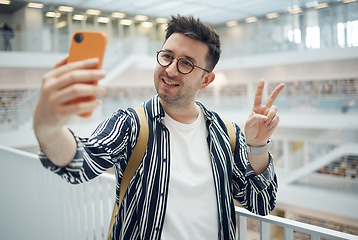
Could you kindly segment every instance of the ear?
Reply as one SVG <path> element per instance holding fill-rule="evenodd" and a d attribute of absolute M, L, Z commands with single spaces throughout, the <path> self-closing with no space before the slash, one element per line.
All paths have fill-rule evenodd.
<path fill-rule="evenodd" d="M 208 72 L 210 73 L 206 73 L 203 79 L 202 83 L 200 87 L 201 90 L 205 88 L 214 81 L 215 77 L 215 74 L 212 72 Z"/>

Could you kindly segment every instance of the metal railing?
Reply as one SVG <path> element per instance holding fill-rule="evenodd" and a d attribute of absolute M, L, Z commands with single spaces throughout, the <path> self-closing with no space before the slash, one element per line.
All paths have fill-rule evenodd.
<path fill-rule="evenodd" d="M 322 238 L 336 240 L 354 240 L 358 239 L 358 236 L 356 236 L 320 227 L 287 219 L 280 217 L 270 215 L 266 216 L 260 216 L 252 213 L 244 209 L 239 207 L 235 207 L 236 213 L 238 217 L 238 240 L 247 240 L 247 218 L 255 219 L 260 222 L 260 240 L 268 240 L 270 235 L 269 225 L 271 224 L 277 226 L 284 228 L 284 240 L 294 240 L 294 231 L 309 234 L 312 240 L 319 240 Z"/>
<path fill-rule="evenodd" d="M 115 176 L 105 173 L 89 182 L 77 185 L 69 184 L 54 174 L 42 167 L 36 155 L 2 146 L 0 146 L 0 190 L 1 194 L 0 215 L 0 239 L 34 239 L 38 240 L 47 239 L 65 239 L 69 240 L 90 239 L 106 239 L 109 222 L 114 201 L 115 187 Z M 260 240 L 269 239 L 270 234 L 269 229 L 270 224 L 284 228 L 285 240 L 293 240 L 293 232 L 297 231 L 310 234 L 312 239 L 317 240 L 321 238 L 332 239 L 358 239 L 358 236 L 348 234 L 274 216 L 259 216 L 251 213 L 241 208 L 236 207 L 236 213 L 238 217 L 238 239 L 247 240 L 247 218 L 260 220 Z"/>
<path fill-rule="evenodd" d="M 113 175 L 104 173 L 99 177 L 89 182 L 77 185 L 71 185 L 49 171 L 43 168 L 36 155 L 5 147 L 0 147 L 0 190 L 1 194 L 0 215 L 0 239 L 10 239 L 14 240 L 21 239 L 37 240 L 48 239 L 57 240 L 106 239 L 110 219 L 115 196 L 115 178 Z"/>

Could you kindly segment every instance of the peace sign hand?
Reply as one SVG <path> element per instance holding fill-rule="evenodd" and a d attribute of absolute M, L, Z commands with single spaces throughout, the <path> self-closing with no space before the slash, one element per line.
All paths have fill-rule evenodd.
<path fill-rule="evenodd" d="M 281 91 L 285 86 L 283 83 L 279 84 L 274 90 L 269 97 L 265 105 L 262 105 L 262 99 L 263 91 L 265 83 L 262 79 L 258 85 L 255 97 L 253 109 L 245 125 L 245 130 L 246 140 L 247 144 L 253 147 L 258 147 L 266 145 L 268 140 L 272 135 L 279 122 L 279 118 L 277 114 L 277 107 L 273 105 L 274 102 Z"/>

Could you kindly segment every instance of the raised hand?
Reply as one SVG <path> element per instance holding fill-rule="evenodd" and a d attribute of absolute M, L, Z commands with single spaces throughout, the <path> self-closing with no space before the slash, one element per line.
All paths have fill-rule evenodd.
<path fill-rule="evenodd" d="M 267 141 L 272 135 L 279 122 L 279 116 L 275 113 L 277 113 L 277 107 L 273 105 L 277 97 L 285 85 L 282 83 L 277 86 L 271 94 L 268 99 L 265 105 L 262 105 L 262 101 L 263 91 L 265 83 L 262 79 L 258 85 L 255 97 L 254 104 L 252 111 L 245 125 L 245 129 L 246 141 L 248 145 L 255 147 L 266 145 Z"/>
<path fill-rule="evenodd" d="M 86 84 L 103 78 L 105 75 L 103 71 L 94 69 L 98 63 L 98 59 L 90 59 L 66 64 L 66 58 L 57 64 L 54 69 L 44 75 L 38 103 L 35 110 L 34 116 L 33 125 L 37 139 L 42 150 L 49 159 L 56 165 L 61 167 L 66 166 L 71 162 L 77 151 L 77 144 L 72 134 L 66 126 L 70 116 L 76 115 L 94 110 L 98 105 L 98 101 L 92 101 L 76 103 L 71 103 L 71 101 L 80 97 L 100 96 L 105 93 L 105 88 L 89 84 Z"/>
<path fill-rule="evenodd" d="M 70 104 L 70 101 L 79 97 L 88 96 L 99 96 L 105 94 L 105 89 L 99 86 L 95 86 L 87 83 L 103 78 L 105 75 L 103 71 L 92 69 L 98 65 L 98 59 L 92 59 L 66 64 L 66 59 L 65 59 L 56 64 L 54 69 L 44 75 L 40 94 L 34 117 L 34 124 L 36 128 L 47 131 L 51 131 L 56 130 L 66 124 L 70 116 L 88 112 L 94 110 L 98 105 L 97 101 L 84 102 L 75 104 Z"/>

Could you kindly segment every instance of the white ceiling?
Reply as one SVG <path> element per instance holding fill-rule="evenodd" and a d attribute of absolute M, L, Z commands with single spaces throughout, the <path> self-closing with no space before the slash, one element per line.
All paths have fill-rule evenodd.
<path fill-rule="evenodd" d="M 129 14 L 137 14 L 146 15 L 152 17 L 168 17 L 179 14 L 186 16 L 188 15 L 192 15 L 199 18 L 203 21 L 210 24 L 219 24 L 234 20 L 238 20 L 254 16 L 262 16 L 269 13 L 276 12 L 287 12 L 289 8 L 293 8 L 293 6 L 298 6 L 303 8 L 308 4 L 314 2 L 320 3 L 325 2 L 334 3 L 342 0 L 207 0 L 203 1 L 195 0 L 41 0 L 39 1 L 47 5 L 61 5 L 72 6 L 84 9 L 89 8 L 99 9 L 103 11 L 117 11 Z"/>

